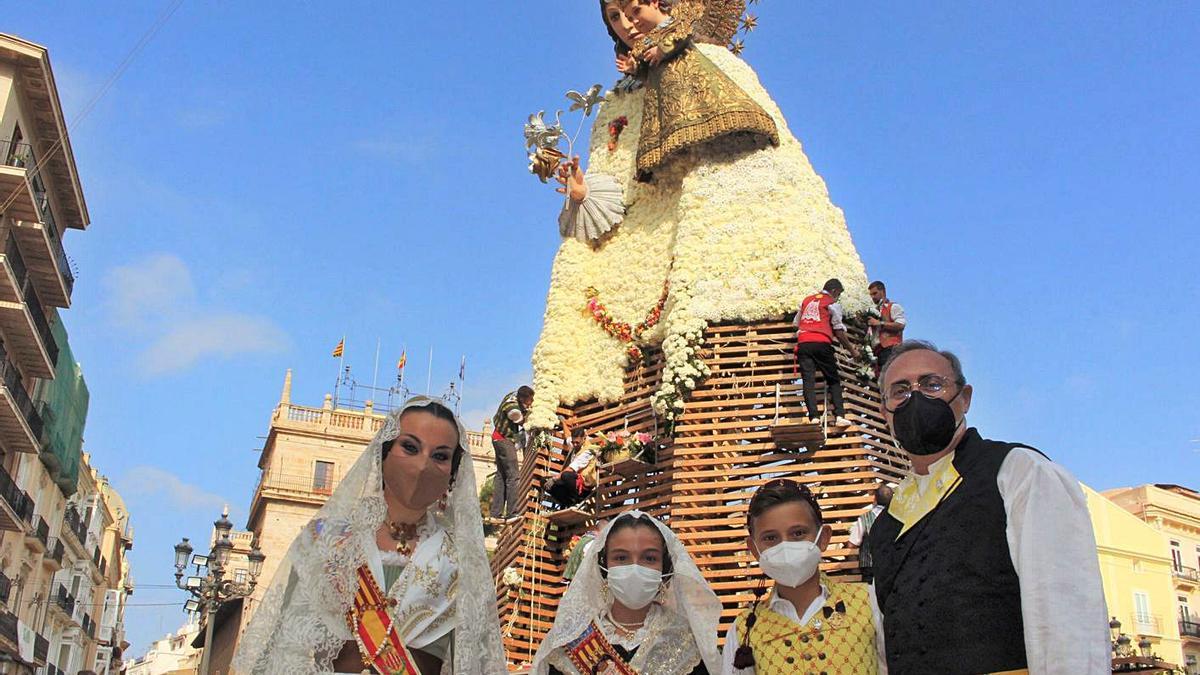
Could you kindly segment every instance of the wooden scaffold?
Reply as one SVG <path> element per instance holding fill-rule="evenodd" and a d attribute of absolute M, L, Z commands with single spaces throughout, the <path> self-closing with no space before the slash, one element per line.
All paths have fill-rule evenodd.
<path fill-rule="evenodd" d="M 745 517 L 749 498 L 759 485 L 782 476 L 807 484 L 817 497 L 833 536 L 821 568 L 828 573 L 858 580 L 857 549 L 847 543 L 850 526 L 873 503 L 874 489 L 882 482 L 898 482 L 909 467 L 903 453 L 896 448 L 879 411 L 880 395 L 876 384 L 860 378 L 848 355 L 838 350 L 849 428 L 832 426 L 832 414 L 822 411 L 823 425 L 804 425 L 805 410 L 794 362 L 795 327 L 789 322 L 714 325 L 705 331 L 704 360 L 711 374 L 690 394 L 672 432 L 649 465 L 600 465 L 596 490 L 578 509 L 562 510 L 544 492 L 565 465 L 564 440 L 556 430 L 542 449 L 525 460 L 520 487 L 525 497 L 524 519 L 503 529 L 492 562 L 505 647 L 513 665 L 529 662 L 552 623 L 566 585 L 562 581 L 569 541 L 599 518 L 610 518 L 634 506 L 663 520 L 676 532 L 723 603 L 722 633 L 751 599 L 760 574 L 745 546 Z M 616 431 L 665 433 L 649 402 L 661 383 L 662 353 L 649 349 L 644 364 L 627 372 L 624 396 L 613 403 L 584 402 L 558 410 L 568 427 L 594 433 Z M 818 373 L 817 393 L 822 396 L 825 388 Z"/>

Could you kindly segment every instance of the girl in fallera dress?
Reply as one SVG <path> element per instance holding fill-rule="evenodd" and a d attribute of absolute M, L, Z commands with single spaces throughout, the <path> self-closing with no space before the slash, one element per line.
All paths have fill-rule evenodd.
<path fill-rule="evenodd" d="M 495 603 L 496 594 L 485 551 L 481 517 L 471 456 L 465 449 L 466 432 L 452 412 L 439 401 L 418 396 L 389 414 L 382 428 L 314 518 L 296 537 L 240 642 L 234 663 L 236 672 L 271 675 L 310 675 L 321 673 L 400 672 L 494 675 L 506 670 Z"/>
<path fill-rule="evenodd" d="M 536 675 L 591 675 L 597 673 L 672 675 L 703 675 L 720 672 L 720 658 L 717 647 L 717 629 L 722 606 L 678 538 L 663 524 L 641 511 L 629 511 L 612 520 L 598 535 L 562 599 L 553 626 L 538 649 L 532 667 Z"/>

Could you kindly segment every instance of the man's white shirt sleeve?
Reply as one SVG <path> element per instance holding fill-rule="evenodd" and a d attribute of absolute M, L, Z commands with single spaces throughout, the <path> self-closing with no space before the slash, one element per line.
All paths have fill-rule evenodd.
<path fill-rule="evenodd" d="M 1019 578 L 1026 650 L 1030 675 L 1073 675 L 1110 673 L 1111 665 L 1106 609 L 1095 541 L 1085 495 L 1074 475 L 1033 450 L 1017 447 L 1009 453 L 998 472 L 997 483 L 1007 514 L 1007 538 L 1013 564 Z"/>

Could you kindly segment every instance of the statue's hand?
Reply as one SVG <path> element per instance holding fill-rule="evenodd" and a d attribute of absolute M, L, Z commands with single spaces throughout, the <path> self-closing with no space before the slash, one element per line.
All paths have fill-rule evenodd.
<path fill-rule="evenodd" d="M 644 54 L 644 60 L 652 66 L 656 66 L 663 60 L 665 55 L 662 49 L 657 46 L 652 46 Z"/>
<path fill-rule="evenodd" d="M 636 72 L 638 66 L 637 59 L 630 54 L 626 53 L 627 54 L 618 54 L 615 61 L 616 67 L 619 72 L 626 74 L 632 74 Z"/>
<path fill-rule="evenodd" d="M 584 173 L 580 166 L 580 156 L 575 156 L 569 163 L 565 162 L 560 165 L 556 178 L 562 186 L 556 190 L 561 194 L 567 194 L 574 202 L 582 202 L 588 196 L 588 187 L 584 177 Z"/>

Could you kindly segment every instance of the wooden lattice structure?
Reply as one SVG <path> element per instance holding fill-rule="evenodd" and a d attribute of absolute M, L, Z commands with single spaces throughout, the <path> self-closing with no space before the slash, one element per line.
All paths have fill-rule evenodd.
<path fill-rule="evenodd" d="M 822 569 L 857 581 L 857 550 L 847 544 L 849 527 L 872 503 L 874 490 L 881 481 L 897 482 L 907 469 L 907 460 L 895 447 L 879 412 L 879 389 L 859 377 L 846 354 L 839 353 L 846 411 L 854 424 L 847 428 L 802 426 L 804 407 L 793 356 L 794 326 L 783 321 L 713 326 L 706 331 L 704 357 L 712 373 L 689 397 L 671 438 L 647 473 L 601 466 L 597 490 L 581 507 L 585 514 L 561 512 L 542 492 L 564 467 L 562 438 L 552 438 L 550 447 L 528 458 L 522 468 L 521 489 L 528 499 L 523 521 L 503 529 L 492 563 L 497 582 L 500 618 L 509 659 L 515 665 L 529 661 L 552 624 L 559 600 L 566 587 L 562 581 L 567 545 L 573 535 L 585 531 L 594 517 L 610 517 L 635 506 L 664 520 L 677 533 L 724 604 L 722 632 L 750 600 L 759 576 L 745 547 L 745 515 L 749 497 L 758 486 L 776 477 L 789 477 L 810 485 L 834 533 Z M 619 431 L 663 433 L 649 403 L 663 373 L 661 353 L 650 351 L 646 364 L 627 373 L 624 397 L 611 404 L 586 402 L 559 409 L 570 428 L 596 432 Z M 505 569 L 520 572 L 519 584 L 505 584 Z M 818 394 L 823 400 L 824 384 L 818 381 Z"/>

